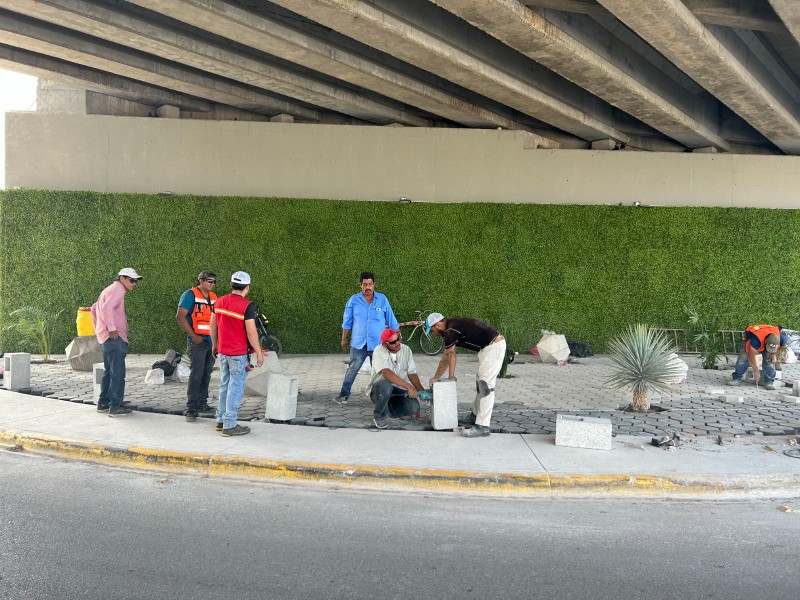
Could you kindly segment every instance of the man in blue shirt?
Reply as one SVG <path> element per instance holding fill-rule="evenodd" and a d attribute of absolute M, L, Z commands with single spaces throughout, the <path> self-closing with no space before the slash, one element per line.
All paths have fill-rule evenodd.
<path fill-rule="evenodd" d="M 381 335 L 386 328 L 400 329 L 387 297 L 375 291 L 374 276 L 371 272 L 363 272 L 360 276 L 361 292 L 350 297 L 346 304 L 343 317 L 341 345 L 343 351 L 347 350 L 349 336 L 350 352 L 349 365 L 344 378 L 339 396 L 334 400 L 339 404 L 346 404 L 354 381 L 367 356 L 371 358 L 373 350 L 381 344 Z"/>

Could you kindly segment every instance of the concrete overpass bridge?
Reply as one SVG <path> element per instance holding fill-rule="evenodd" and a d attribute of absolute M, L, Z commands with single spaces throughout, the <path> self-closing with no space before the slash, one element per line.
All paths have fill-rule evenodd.
<path fill-rule="evenodd" d="M 235 138 L 230 147 L 251 156 L 256 145 L 262 159 L 279 160 L 289 147 L 310 161 L 317 156 L 300 138 L 315 138 L 330 159 L 345 138 L 366 149 L 350 158 L 410 170 L 422 178 L 421 185 L 366 185 L 360 190 L 334 184 L 341 165 L 331 166 L 332 194 L 320 188 L 262 187 L 259 179 L 235 192 L 381 199 L 412 193 L 423 200 L 476 200 L 500 189 L 499 201 L 543 201 L 529 198 L 532 181 L 543 182 L 549 201 L 609 202 L 611 194 L 592 198 L 590 181 L 576 182 L 575 169 L 607 177 L 611 162 L 599 155 L 609 150 L 645 151 L 662 158 L 626 158 L 623 169 L 643 171 L 647 178 L 617 183 L 614 196 L 629 201 L 663 187 L 665 197 L 687 193 L 675 181 L 693 179 L 689 204 L 797 206 L 799 183 L 786 171 L 800 171 L 797 160 L 764 162 L 754 158 L 800 156 L 800 2 L 793 0 L 300 0 L 0 0 L 0 66 L 40 77 L 39 119 L 10 117 L 9 153 L 36 151 L 23 137 L 34 133 L 38 143 L 57 143 L 56 138 L 87 130 L 62 114 L 178 118 L 182 140 Z M 8 184 L 80 187 L 83 180 L 42 180 L 9 155 Z M 139 124 L 142 167 L 153 167 L 145 146 L 157 142 L 169 145 L 176 125 Z M 419 160 L 440 171 L 448 166 L 427 153 L 432 145 L 458 162 L 461 173 L 437 180 Z M 545 151 L 535 158 L 514 158 L 511 172 L 502 170 L 507 161 L 500 139 L 520 149 Z M 175 147 L 166 155 L 175 160 L 208 171 L 195 153 Z M 85 136 L 112 136 L 119 123 L 95 119 Z M 198 183 L 166 178 L 158 185 L 196 192 Z M 482 173 L 494 172 L 485 190 L 478 181 L 462 184 L 480 164 Z M 449 195 L 443 191 L 460 180 L 463 190 Z M 200 190 L 229 189 L 208 180 Z M 551 156 L 554 151 L 588 151 L 580 155 Z M 368 174 L 345 169 L 343 180 Z M 407 159 L 389 149 L 399 147 L 415 156 Z M 706 185 L 697 188 L 698 172 L 707 174 Z M 210 122 L 239 124 L 212 130 Z M 263 149 L 264 132 L 268 132 L 272 149 Z M 657 172 L 676 170 L 681 176 L 660 176 Z M 287 127 L 258 128 L 258 121 Z"/>

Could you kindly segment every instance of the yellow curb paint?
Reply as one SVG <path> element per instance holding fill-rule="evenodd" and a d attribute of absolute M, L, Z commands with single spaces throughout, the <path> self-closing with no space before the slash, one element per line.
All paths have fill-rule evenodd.
<path fill-rule="evenodd" d="M 190 471 L 201 475 L 314 482 L 370 488 L 400 488 L 434 492 L 464 492 L 499 495 L 530 496 L 602 495 L 607 496 L 702 496 L 728 494 L 762 494 L 800 488 L 800 475 L 772 476 L 754 477 L 733 477 L 719 478 L 699 476 L 691 478 L 666 478 L 649 475 L 640 476 L 611 474 L 591 475 L 542 474 L 530 475 L 508 474 L 489 474 L 456 470 L 419 469 L 279 461 L 245 457 L 185 453 L 141 447 L 108 447 L 84 441 L 4 431 L 0 431 L 0 445 L 69 458 L 120 466 L 162 471 Z"/>

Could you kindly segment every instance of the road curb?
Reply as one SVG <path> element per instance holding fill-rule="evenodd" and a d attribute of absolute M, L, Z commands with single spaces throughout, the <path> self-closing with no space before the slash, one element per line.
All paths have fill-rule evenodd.
<path fill-rule="evenodd" d="M 22 451 L 129 468 L 188 473 L 204 476 L 231 477 L 284 482 L 314 482 L 345 487 L 400 489 L 439 493 L 465 493 L 506 496 L 547 497 L 602 496 L 691 498 L 695 497 L 788 497 L 796 495 L 800 485 L 800 475 L 706 475 L 668 476 L 621 474 L 500 474 L 438 469 L 417 469 L 272 460 L 247 457 L 186 453 L 135 446 L 121 447 L 107 446 L 86 441 L 13 431 L 0 431 L 0 445 L 10 451 Z"/>

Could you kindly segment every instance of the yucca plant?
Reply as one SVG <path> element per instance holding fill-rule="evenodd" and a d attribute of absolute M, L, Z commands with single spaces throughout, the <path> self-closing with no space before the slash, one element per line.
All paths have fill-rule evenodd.
<path fill-rule="evenodd" d="M 16 332 L 31 348 L 37 348 L 40 352 L 44 361 L 49 362 L 51 353 L 53 333 L 59 318 L 64 311 L 62 310 L 54 314 L 35 307 L 25 307 L 12 311 L 8 316 L 9 323 L 4 326 L 4 330 Z"/>
<path fill-rule="evenodd" d="M 646 412 L 650 409 L 649 392 L 667 389 L 671 381 L 679 380 L 684 375 L 679 363 L 673 356 L 675 349 L 670 341 L 663 333 L 656 331 L 644 324 L 634 324 L 610 341 L 609 346 L 613 363 L 612 374 L 607 381 L 614 389 L 631 388 L 633 393 L 633 400 L 629 408 L 635 412 Z"/>

